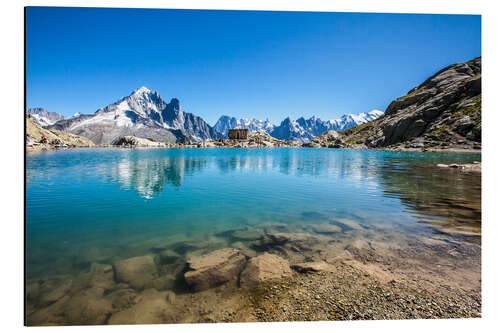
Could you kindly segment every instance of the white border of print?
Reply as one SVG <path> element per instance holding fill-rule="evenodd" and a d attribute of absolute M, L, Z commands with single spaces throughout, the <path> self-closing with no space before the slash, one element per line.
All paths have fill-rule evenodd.
<path fill-rule="evenodd" d="M 497 95 L 500 57 L 497 40 L 500 27 L 499 4 L 493 1 L 429 0 L 412 1 L 384 0 L 321 1 L 317 0 L 299 1 L 295 0 L 209 1 L 171 0 L 167 1 L 151 0 L 101 0 L 29 1 L 4 2 L 0 14 L 2 40 L 0 89 L 2 102 L 0 132 L 3 149 L 7 151 L 0 164 L 1 172 L 1 245 L 2 296 L 0 300 L 1 326 L 8 332 L 26 329 L 33 330 L 53 330 L 122 332 L 130 332 L 136 329 L 152 331 L 188 332 L 192 331 L 229 332 L 236 330 L 244 332 L 256 330 L 271 331 L 303 332 L 304 330 L 354 332 L 418 332 L 449 331 L 464 332 L 492 330 L 496 322 L 495 317 L 499 312 L 498 263 L 499 243 L 494 237 L 500 234 L 499 214 L 495 207 L 499 184 L 498 167 L 500 163 L 500 154 L 496 153 L 499 136 L 500 112 Z M 23 41 L 24 27 L 23 6 L 76 6 L 150 8 L 234 9 L 314 11 L 429 13 L 482 14 L 483 48 L 483 180 L 483 241 L 483 305 L 483 319 L 435 320 L 416 320 L 333 322 L 293 322 L 261 324 L 210 324 L 111 326 L 48 328 L 27 328 L 23 327 L 23 174 L 23 127 L 24 83 L 23 70 L 24 48 Z"/>

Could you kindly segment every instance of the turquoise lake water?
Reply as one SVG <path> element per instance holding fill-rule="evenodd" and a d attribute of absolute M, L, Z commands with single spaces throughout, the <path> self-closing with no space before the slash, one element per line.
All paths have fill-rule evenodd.
<path fill-rule="evenodd" d="M 436 167 L 437 163 L 455 163 L 480 161 L 480 155 L 466 154 L 397 152 L 333 149 L 277 148 L 268 149 L 90 149 L 52 151 L 27 156 L 26 172 L 27 208 L 26 232 L 27 240 L 27 273 L 29 278 L 53 274 L 70 274 L 87 269 L 91 262 L 111 263 L 118 258 L 135 256 L 165 242 L 207 242 L 230 228 L 259 226 L 276 223 L 299 226 L 314 223 L 330 223 L 338 219 L 350 219 L 367 226 L 390 225 L 396 230 L 418 234 L 443 232 L 471 241 L 479 240 L 481 228 L 481 175 Z"/>

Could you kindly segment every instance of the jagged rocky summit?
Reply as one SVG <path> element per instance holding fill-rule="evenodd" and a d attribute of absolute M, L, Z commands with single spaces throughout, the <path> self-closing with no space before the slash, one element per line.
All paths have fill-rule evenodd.
<path fill-rule="evenodd" d="M 114 144 L 125 136 L 132 136 L 151 139 L 158 141 L 173 143 L 177 142 L 211 140 L 217 139 L 221 136 L 201 118 L 183 110 L 178 99 L 174 98 L 167 104 L 158 93 L 145 87 L 134 90 L 129 96 L 124 97 L 116 102 L 98 110 L 93 114 L 84 115 L 80 114 L 68 119 L 61 120 L 48 127 L 49 128 L 80 135 L 88 138 L 97 144 Z"/>
<path fill-rule="evenodd" d="M 480 148 L 481 138 L 481 56 L 470 61 L 451 65 L 441 70 L 410 91 L 405 95 L 391 102 L 382 117 L 368 123 L 354 127 L 342 132 L 342 140 L 348 145 L 366 146 L 370 148 L 385 147 L 427 148 L 438 147 L 445 148 L 449 147 Z"/>

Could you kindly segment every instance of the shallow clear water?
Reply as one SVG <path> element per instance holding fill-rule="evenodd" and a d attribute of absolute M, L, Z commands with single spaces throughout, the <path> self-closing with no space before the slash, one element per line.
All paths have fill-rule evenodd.
<path fill-rule="evenodd" d="M 376 231 L 379 226 L 390 227 L 399 232 L 423 233 L 445 232 L 470 241 L 478 241 L 481 230 L 481 175 L 436 167 L 436 163 L 455 163 L 480 161 L 480 155 L 464 154 L 396 152 L 331 149 L 277 148 L 273 149 L 101 149 L 52 151 L 28 156 L 26 165 L 27 189 L 27 272 L 29 278 L 54 274 L 74 273 L 87 269 L 92 262 L 111 263 L 118 259 L 142 254 L 161 244 L 198 241 L 209 243 L 228 229 L 242 227 L 252 228 L 278 223 L 299 227 L 316 223 L 331 223 L 341 219 L 350 219 Z"/>

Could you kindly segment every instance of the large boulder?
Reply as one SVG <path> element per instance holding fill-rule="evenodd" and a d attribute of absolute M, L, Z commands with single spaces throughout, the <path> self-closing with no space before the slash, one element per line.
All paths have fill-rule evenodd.
<path fill-rule="evenodd" d="M 292 273 L 289 263 L 286 259 L 273 254 L 265 253 L 249 260 L 244 270 L 241 274 L 240 281 L 241 286 L 253 286 L 265 282 L 282 279 Z"/>
<path fill-rule="evenodd" d="M 113 268 L 116 280 L 119 282 L 123 282 L 128 284 L 134 288 L 140 290 L 151 283 L 157 275 L 157 268 L 152 257 L 150 256 L 140 256 L 118 261 L 114 263 Z"/>
<path fill-rule="evenodd" d="M 201 291 L 215 287 L 230 281 L 236 281 L 246 261 L 246 257 L 238 250 L 231 248 L 225 248 L 223 249 L 217 250 L 204 255 L 188 258 L 188 266 L 190 270 L 184 274 L 185 281 L 194 291 Z"/>
<path fill-rule="evenodd" d="M 319 144 L 323 147 L 334 148 L 340 148 L 345 146 L 345 144 L 342 139 L 342 137 L 338 132 L 331 130 L 324 132 L 319 135 L 312 140 L 312 143 Z"/>

